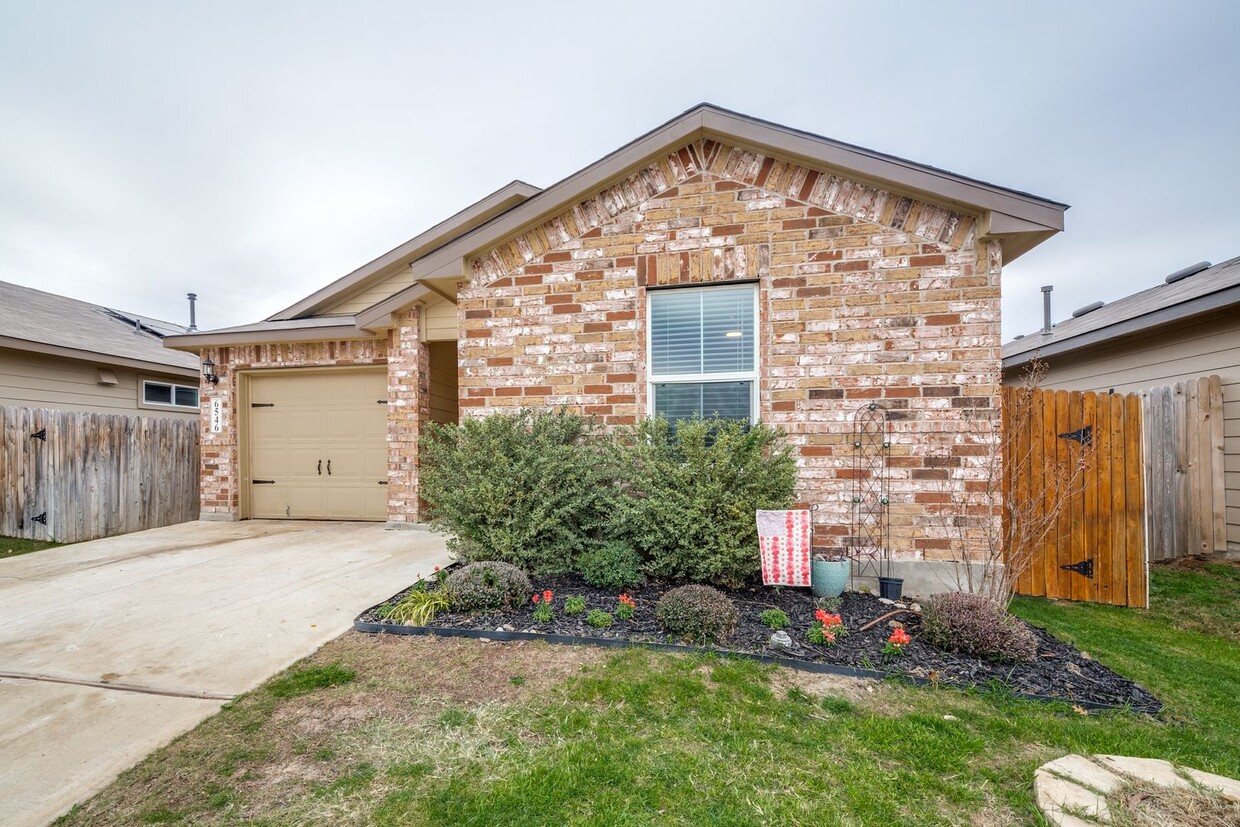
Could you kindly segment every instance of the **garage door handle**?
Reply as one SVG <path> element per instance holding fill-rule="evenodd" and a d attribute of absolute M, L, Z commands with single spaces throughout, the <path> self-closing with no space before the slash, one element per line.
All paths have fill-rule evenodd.
<path fill-rule="evenodd" d="M 382 480 L 378 481 L 379 486 L 380 485 L 384 485 L 385 486 L 389 484 L 387 480 Z"/>
<path fill-rule="evenodd" d="M 322 476 L 322 460 L 320 459 L 317 464 L 317 469 L 318 475 Z"/>
<path fill-rule="evenodd" d="M 252 480 L 252 484 L 259 485 L 275 484 L 275 480 L 256 479 Z"/>
<path fill-rule="evenodd" d="M 329 476 L 332 474 L 331 467 L 331 461 L 330 458 L 327 462 L 327 472 Z"/>

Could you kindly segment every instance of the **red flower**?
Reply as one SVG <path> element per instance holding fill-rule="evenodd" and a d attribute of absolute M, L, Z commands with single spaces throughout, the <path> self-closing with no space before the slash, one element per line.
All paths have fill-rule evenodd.
<path fill-rule="evenodd" d="M 435 565 L 434 570 L 436 572 L 440 571 L 440 567 Z"/>
<path fill-rule="evenodd" d="M 543 600 L 545 603 L 550 604 L 553 598 L 553 590 L 544 590 L 542 594 Z"/>
<path fill-rule="evenodd" d="M 540 598 L 539 594 L 535 593 L 532 597 L 532 602 L 536 604 L 539 602 Z"/>
<path fill-rule="evenodd" d="M 634 600 L 626 594 L 622 592 L 618 598 L 619 602 L 630 607 L 631 608 L 635 608 L 635 600 Z"/>

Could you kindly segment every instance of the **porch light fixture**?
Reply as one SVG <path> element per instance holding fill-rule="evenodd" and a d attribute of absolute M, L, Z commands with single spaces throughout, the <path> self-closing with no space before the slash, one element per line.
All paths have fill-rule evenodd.
<path fill-rule="evenodd" d="M 213 361 L 208 358 L 202 362 L 202 374 L 205 380 L 206 380 L 213 384 L 218 384 L 219 378 L 215 373 L 215 365 Z"/>

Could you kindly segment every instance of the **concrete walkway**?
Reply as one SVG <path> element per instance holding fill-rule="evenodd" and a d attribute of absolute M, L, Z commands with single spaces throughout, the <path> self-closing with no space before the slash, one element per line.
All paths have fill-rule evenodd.
<path fill-rule="evenodd" d="M 249 689 L 348 629 L 355 615 L 450 560 L 441 536 L 419 531 L 386 531 L 381 524 L 271 521 L 235 523 L 196 522 L 43 551 L 0 562 L 0 797 L 5 825 L 38 827 L 52 820 L 150 752 L 215 712 L 226 699 Z"/>

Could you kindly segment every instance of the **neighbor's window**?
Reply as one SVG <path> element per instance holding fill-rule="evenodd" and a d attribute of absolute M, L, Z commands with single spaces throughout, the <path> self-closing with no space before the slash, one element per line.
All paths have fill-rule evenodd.
<path fill-rule="evenodd" d="M 699 415 L 754 421 L 756 417 L 757 353 L 757 285 L 652 290 L 649 294 L 649 388 L 650 412 L 674 421 Z"/>
<path fill-rule="evenodd" d="M 199 388 L 191 386 L 143 380 L 142 385 L 143 403 L 153 405 L 198 409 L 199 405 Z"/>

